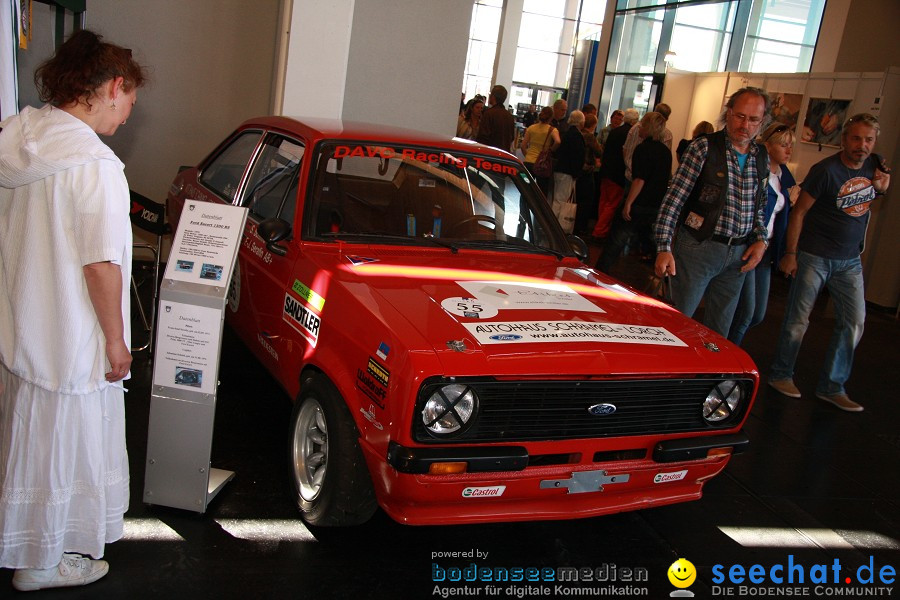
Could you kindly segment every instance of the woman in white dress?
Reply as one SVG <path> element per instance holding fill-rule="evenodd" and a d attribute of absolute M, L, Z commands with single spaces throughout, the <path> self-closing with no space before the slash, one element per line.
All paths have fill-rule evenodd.
<path fill-rule="evenodd" d="M 23 591 L 90 583 L 106 575 L 108 564 L 102 560 L 105 544 L 121 538 L 129 497 L 129 474 L 125 438 L 123 380 L 130 376 L 129 289 L 131 258 L 130 198 L 122 163 L 97 135 L 112 135 L 129 116 L 145 76 L 129 50 L 104 42 L 94 32 L 77 31 L 36 71 L 35 78 L 44 108 L 28 108 L 0 123 L 0 437 L 0 567 L 16 569 L 12 586 Z"/>

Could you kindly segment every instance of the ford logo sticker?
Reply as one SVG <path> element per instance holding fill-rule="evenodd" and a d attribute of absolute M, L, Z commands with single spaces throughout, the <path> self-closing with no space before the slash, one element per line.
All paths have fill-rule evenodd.
<path fill-rule="evenodd" d="M 490 337 L 491 340 L 502 341 L 515 341 L 523 338 L 522 336 L 513 334 L 500 334 L 491 336 Z"/>
<path fill-rule="evenodd" d="M 602 403 L 600 404 L 593 405 L 588 408 L 589 413 L 596 416 L 600 416 L 612 414 L 616 412 L 617 408 L 614 404 Z"/>

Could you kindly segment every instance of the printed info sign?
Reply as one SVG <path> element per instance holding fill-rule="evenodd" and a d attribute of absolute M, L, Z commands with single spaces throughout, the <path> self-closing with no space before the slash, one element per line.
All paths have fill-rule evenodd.
<path fill-rule="evenodd" d="M 222 310 L 163 300 L 160 304 L 157 345 L 153 379 L 154 384 L 212 394 L 216 393 L 219 345 L 222 323 Z"/>
<path fill-rule="evenodd" d="M 247 209 L 228 205 L 186 200 L 167 264 L 165 278 L 222 287 L 229 281 L 239 238 L 242 233 Z"/>
<path fill-rule="evenodd" d="M 480 323 L 462 323 L 480 344 L 541 343 L 584 342 L 607 342 L 675 346 L 687 346 L 684 342 L 662 327 L 577 321 L 528 321 L 500 322 L 493 321 Z"/>

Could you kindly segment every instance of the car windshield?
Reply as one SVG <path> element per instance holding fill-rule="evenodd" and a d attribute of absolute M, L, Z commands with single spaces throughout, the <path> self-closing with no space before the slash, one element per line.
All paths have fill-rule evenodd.
<path fill-rule="evenodd" d="M 323 145 L 317 167 L 309 211 L 307 235 L 315 239 L 339 239 L 348 242 L 447 246 L 452 249 L 476 247 L 504 251 L 508 250 L 569 255 L 571 250 L 531 175 L 514 162 L 500 162 L 488 157 L 430 148 L 389 146 L 367 143 L 332 142 Z"/>

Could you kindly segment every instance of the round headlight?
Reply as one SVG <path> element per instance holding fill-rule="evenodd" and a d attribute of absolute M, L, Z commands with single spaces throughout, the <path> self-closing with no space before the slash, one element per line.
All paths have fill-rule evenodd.
<path fill-rule="evenodd" d="M 426 402 L 422 411 L 422 420 L 427 430 L 436 435 L 445 435 L 457 432 L 468 423 L 477 410 L 477 396 L 469 386 L 462 384 L 448 384 L 435 390 Z"/>
<path fill-rule="evenodd" d="M 703 404 L 702 410 L 704 419 L 709 422 L 717 422 L 725 420 L 735 413 L 743 398 L 743 389 L 737 381 L 731 380 L 726 380 L 717 384 L 710 392 L 707 396 Z"/>

